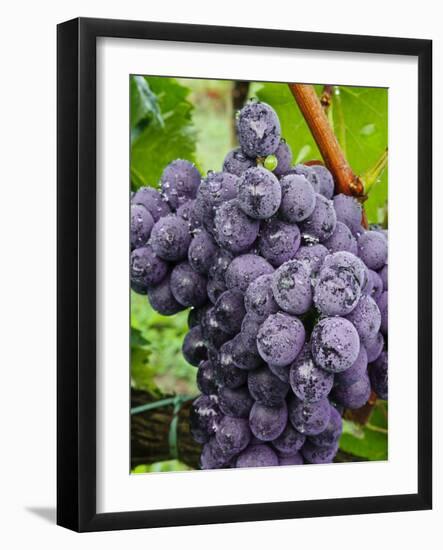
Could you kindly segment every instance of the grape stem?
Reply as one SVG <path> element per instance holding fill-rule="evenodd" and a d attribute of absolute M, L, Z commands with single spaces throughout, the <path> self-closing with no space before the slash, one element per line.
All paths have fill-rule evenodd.
<path fill-rule="evenodd" d="M 326 166 L 331 172 L 334 178 L 336 185 L 336 192 L 342 193 L 360 198 L 364 195 L 363 184 L 359 177 L 355 175 L 348 163 L 326 115 L 322 105 L 312 85 L 288 83 L 288 85 L 302 113 L 322 156 Z"/>

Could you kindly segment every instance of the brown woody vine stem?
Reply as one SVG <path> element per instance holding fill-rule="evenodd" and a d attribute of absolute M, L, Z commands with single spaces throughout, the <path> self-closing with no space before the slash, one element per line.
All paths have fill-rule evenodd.
<path fill-rule="evenodd" d="M 347 161 L 325 113 L 321 103 L 312 85 L 288 83 L 288 85 L 309 127 L 327 168 L 332 172 L 335 181 L 337 192 L 355 196 L 359 198 L 363 196 L 364 191 L 362 182 L 359 177 L 355 175 Z"/>

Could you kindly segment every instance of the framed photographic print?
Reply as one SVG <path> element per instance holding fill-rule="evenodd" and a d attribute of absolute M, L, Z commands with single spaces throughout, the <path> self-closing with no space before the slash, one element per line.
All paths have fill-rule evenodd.
<path fill-rule="evenodd" d="M 77 531 L 91 531 L 429 509 L 432 505 L 432 404 L 431 400 L 432 298 L 431 170 L 432 44 L 426 40 L 78 18 L 58 26 L 58 524 Z"/>

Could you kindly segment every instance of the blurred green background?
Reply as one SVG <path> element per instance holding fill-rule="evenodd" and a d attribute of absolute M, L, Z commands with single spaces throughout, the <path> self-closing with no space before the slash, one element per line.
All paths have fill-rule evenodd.
<path fill-rule="evenodd" d="M 249 98 L 257 98 L 270 104 L 278 113 L 282 127 L 282 136 L 292 148 L 294 163 L 322 159 L 307 126 L 286 84 L 136 76 L 130 78 L 131 106 L 131 190 L 146 185 L 157 187 L 164 167 L 175 158 L 184 158 L 196 163 L 202 174 L 210 170 L 221 170 L 224 158 L 229 150 L 237 145 L 234 128 L 235 111 Z M 388 90 L 378 88 L 358 88 L 349 86 L 331 86 L 330 90 L 332 99 L 328 112 L 328 118 L 355 173 L 363 177 L 370 192 L 365 207 L 369 223 L 387 223 L 387 170 L 374 170 L 387 157 L 388 131 Z M 131 384 L 134 389 L 145 390 L 159 399 L 166 395 L 194 396 L 199 393 L 195 381 L 196 369 L 185 361 L 181 353 L 181 345 L 187 330 L 187 310 L 171 317 L 164 317 L 152 310 L 146 297 L 131 292 Z M 368 424 L 363 427 L 346 420 L 340 446 L 343 451 L 367 460 L 378 460 L 387 458 L 387 404 L 381 401 L 374 410 Z M 133 469 L 134 473 L 181 470 L 189 468 L 175 459 L 151 464 L 142 464 Z M 320 97 L 324 90 L 323 84 L 315 87 Z"/>

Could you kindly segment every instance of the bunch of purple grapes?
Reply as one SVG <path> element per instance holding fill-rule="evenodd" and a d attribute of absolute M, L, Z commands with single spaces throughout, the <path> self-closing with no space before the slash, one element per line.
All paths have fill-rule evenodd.
<path fill-rule="evenodd" d="M 227 154 L 221 172 L 210 172 L 202 179 L 194 164 L 179 159 L 166 166 L 161 179 L 161 192 L 147 187 L 139 189 L 131 199 L 131 279 L 133 291 L 147 295 L 152 308 L 164 315 L 172 315 L 189 307 L 189 331 L 182 346 L 185 359 L 197 368 L 197 384 L 202 394 L 193 402 L 190 419 L 192 436 L 203 445 L 200 462 L 203 469 L 286 465 L 332 462 L 337 453 L 344 409 L 358 409 L 367 403 L 372 390 L 380 399 L 387 399 L 387 267 L 388 245 L 387 231 L 375 226 L 367 230 L 362 227 L 362 207 L 354 197 L 334 193 L 333 175 L 323 165 L 292 165 L 292 152 L 281 136 L 280 122 L 274 110 L 263 102 L 250 102 L 240 111 L 236 120 L 240 146 Z"/>

